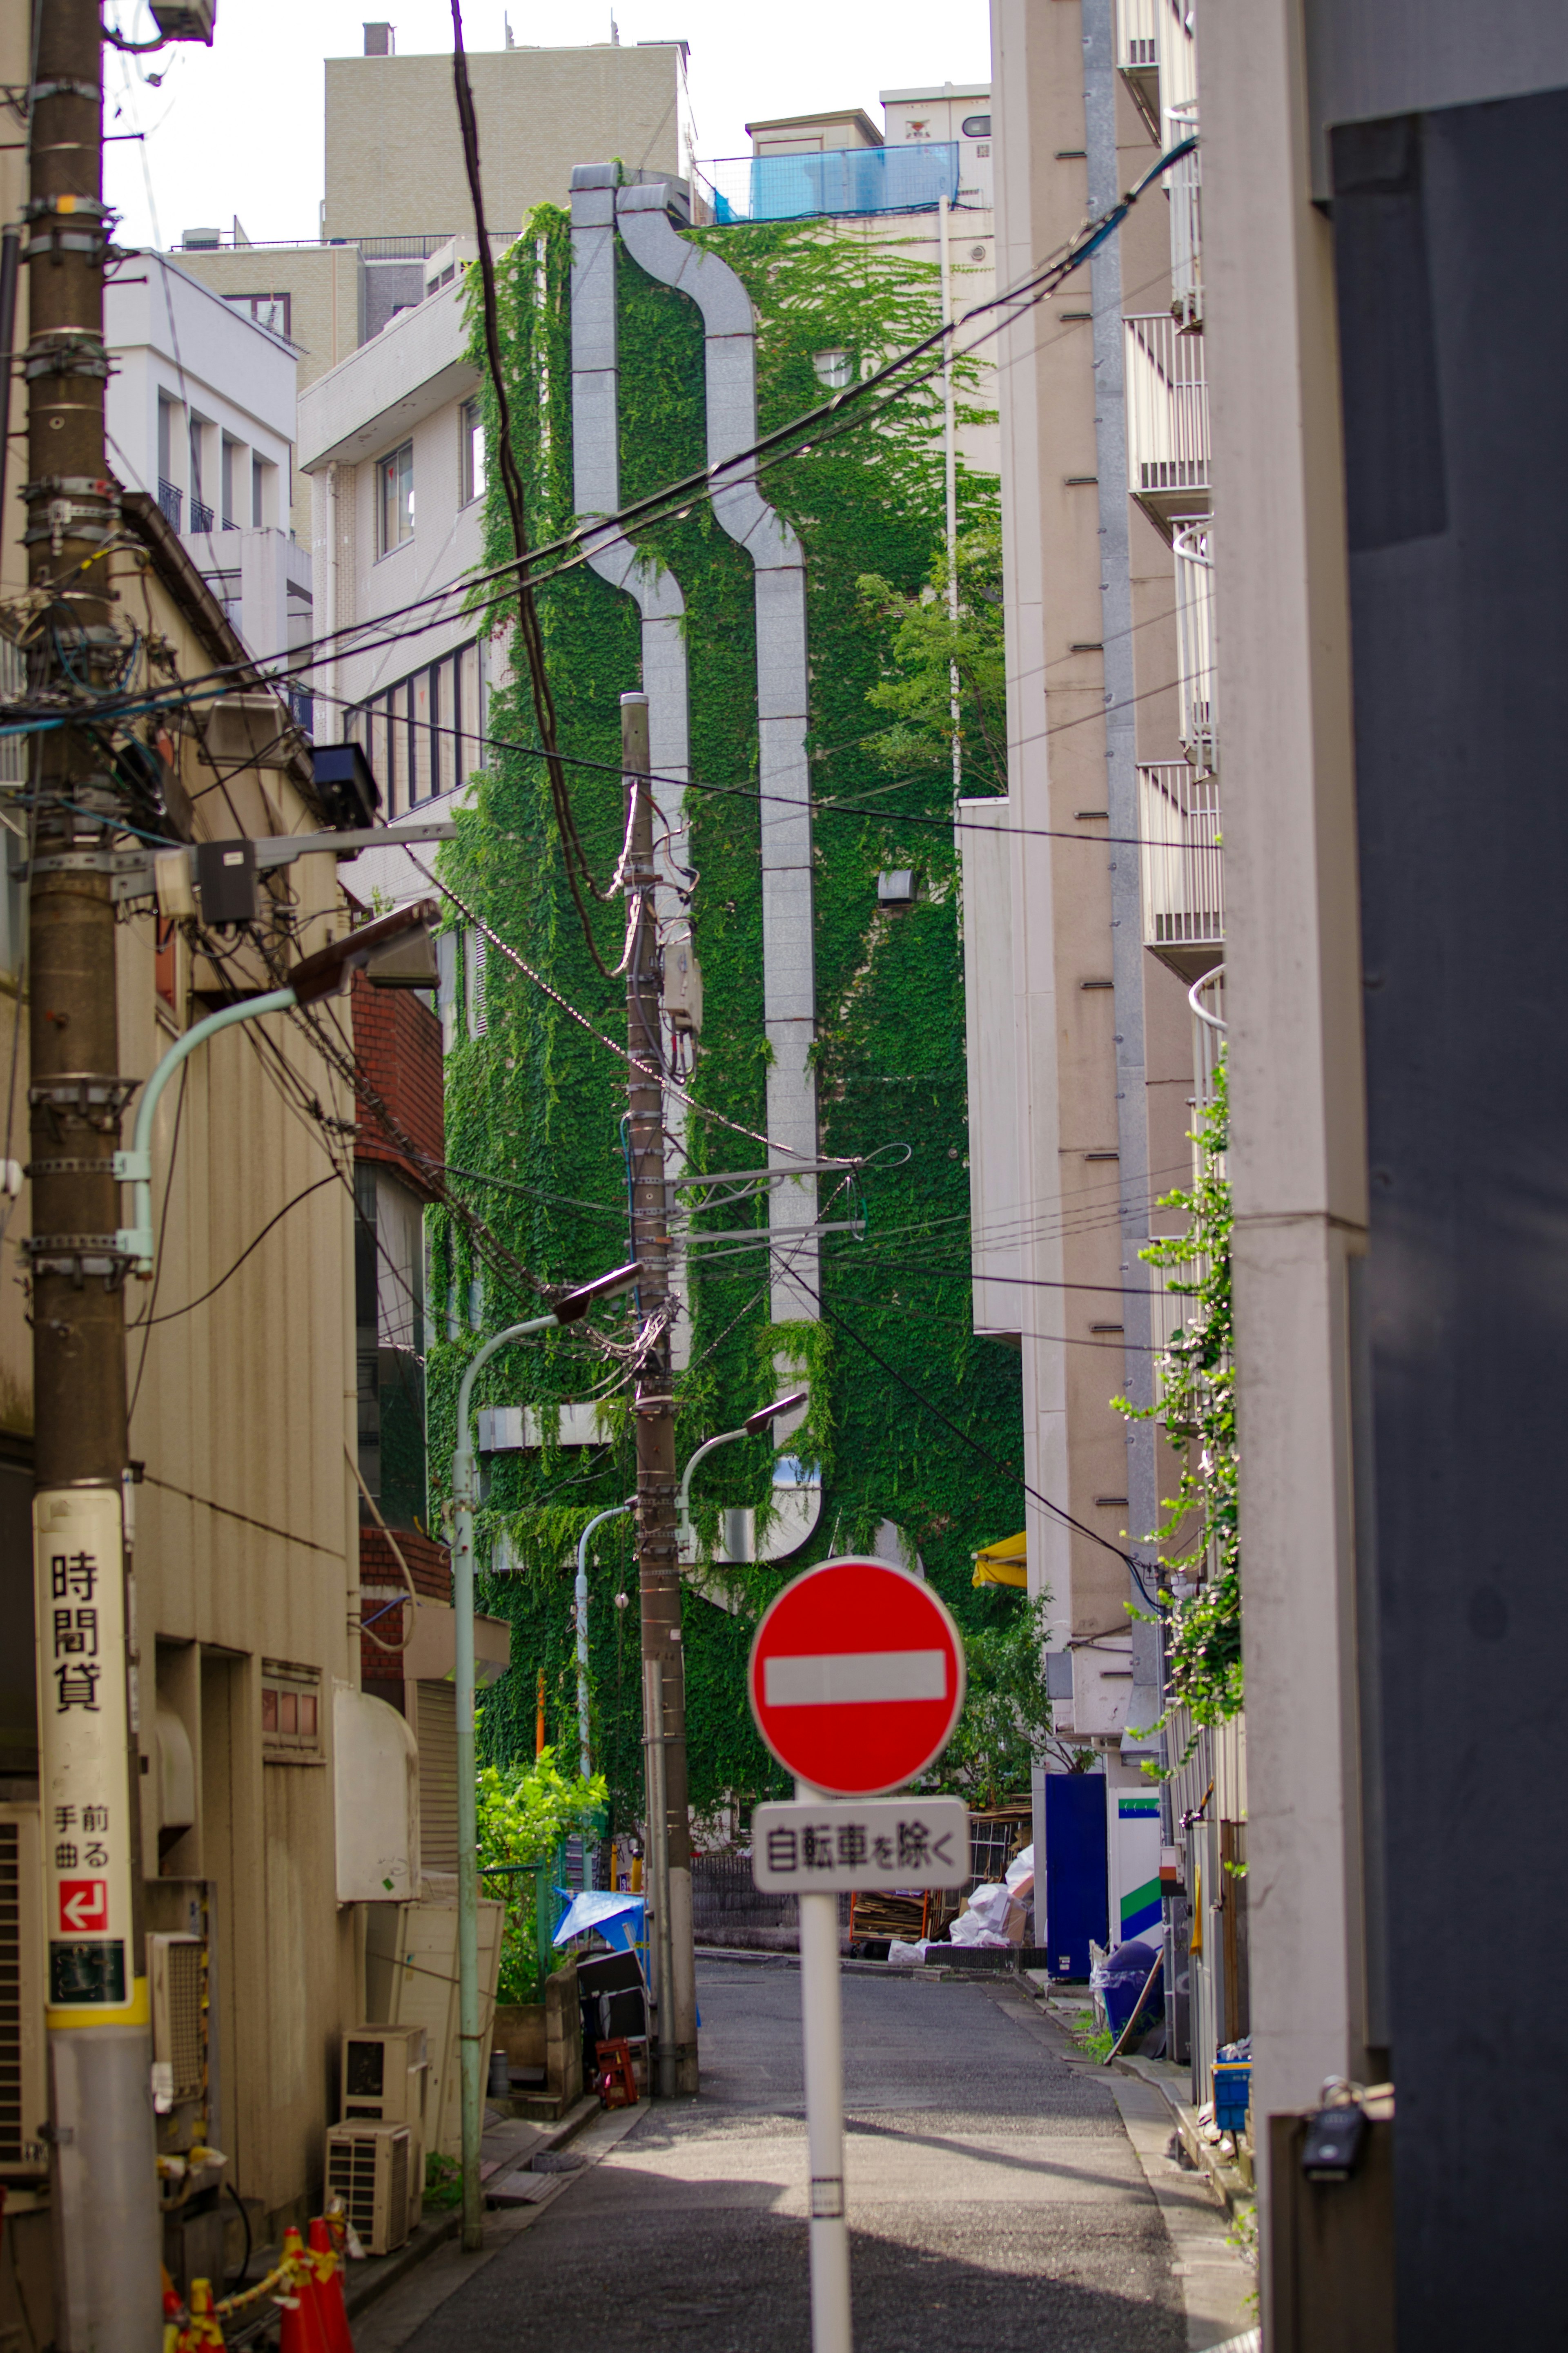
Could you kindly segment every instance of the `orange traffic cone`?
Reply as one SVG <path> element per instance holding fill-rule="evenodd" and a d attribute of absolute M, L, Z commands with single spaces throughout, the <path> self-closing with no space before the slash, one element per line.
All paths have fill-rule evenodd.
<path fill-rule="evenodd" d="M 328 2353 L 354 2353 L 344 2303 L 341 2259 L 326 2218 L 312 2220 L 310 2230 L 310 2253 L 316 2274 L 318 2304 Z"/>
<path fill-rule="evenodd" d="M 192 2281 L 189 2311 L 189 2324 L 181 2339 L 182 2344 L 192 2348 L 223 2345 L 225 2341 L 221 2326 L 214 2315 L 214 2302 L 210 2284 L 200 2278 Z"/>
<path fill-rule="evenodd" d="M 283 2258 L 288 2275 L 288 2288 L 275 2299 L 282 2314 L 279 2353 L 331 2353 L 325 2329 L 318 2295 L 314 2265 L 302 2242 L 297 2228 L 291 2225 L 285 2233 Z"/>

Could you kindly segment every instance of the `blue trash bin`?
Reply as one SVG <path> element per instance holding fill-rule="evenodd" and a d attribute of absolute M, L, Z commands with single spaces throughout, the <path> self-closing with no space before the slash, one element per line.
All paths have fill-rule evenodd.
<path fill-rule="evenodd" d="M 1128 2024 L 1152 1971 L 1163 1956 L 1154 1947 L 1139 1939 L 1121 1944 L 1091 1976 L 1091 1985 L 1101 1994 L 1113 2035 L 1119 2038 Z M 1161 1981 L 1156 1979 L 1144 2010 L 1151 2025 L 1160 2014 Z"/>

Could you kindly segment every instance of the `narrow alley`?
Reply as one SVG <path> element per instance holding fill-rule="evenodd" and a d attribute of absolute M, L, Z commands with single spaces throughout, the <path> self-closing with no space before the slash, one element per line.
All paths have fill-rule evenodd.
<path fill-rule="evenodd" d="M 1168 2132 L 1159 2094 L 1084 2059 L 1010 1978 L 992 1983 L 847 1971 L 843 1982 L 855 2328 L 858 2353 L 932 2353 L 979 2347 L 1000 2353 L 1175 2353 L 1215 2345 L 1250 2327 L 1250 2274 L 1226 2243 L 1225 2217 L 1164 2153 Z M 577 2353 L 606 2353 L 678 2337 L 696 2353 L 796 2353 L 809 2335 L 798 1972 L 784 1959 L 700 1962 L 704 2086 L 700 2099 L 600 2117 L 576 2143 L 589 2160 L 544 2207 L 487 2218 L 487 2252 L 477 2259 L 447 2246 L 359 2325 L 361 2353 L 523 2353 L 570 2342 Z"/>

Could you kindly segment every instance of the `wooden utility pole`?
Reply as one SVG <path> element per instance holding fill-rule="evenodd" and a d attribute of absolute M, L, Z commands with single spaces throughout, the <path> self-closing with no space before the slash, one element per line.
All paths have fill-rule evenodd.
<path fill-rule="evenodd" d="M 657 2086 L 661 2097 L 697 2093 L 699 2077 L 674 1421 L 669 1334 L 665 1324 L 640 1361 L 635 1389 L 637 1474 L 637 1526 L 640 1588 L 649 1893 L 658 2031 Z M 631 1254 L 645 1269 L 637 1294 L 639 1333 L 661 1316 L 669 1294 L 669 1235 L 664 1167 L 660 949 L 655 904 L 654 807 L 649 774 L 648 698 L 640 692 L 621 697 L 622 737 L 628 823 L 625 881 L 630 938 L 627 971 Z"/>
<path fill-rule="evenodd" d="M 110 858 L 125 804 L 102 738 L 68 724 L 35 737 L 28 956 L 32 1231 L 28 1239 L 34 1353 L 36 1591 L 57 2342 L 62 2353 L 155 2353 L 161 2339 L 161 2259 L 141 1878 L 139 1757 L 129 1549 L 123 1499 L 128 1445 L 119 1192 L 112 1167 L 128 1083 L 120 1074 Z M 24 261 L 28 270 L 27 575 L 36 603 L 29 648 L 29 699 L 84 712 L 117 687 L 130 639 L 114 627 L 105 549 L 118 529 L 117 497 L 105 477 L 103 284 L 109 227 L 101 195 L 101 69 L 99 0 L 50 0 L 37 11 Z"/>

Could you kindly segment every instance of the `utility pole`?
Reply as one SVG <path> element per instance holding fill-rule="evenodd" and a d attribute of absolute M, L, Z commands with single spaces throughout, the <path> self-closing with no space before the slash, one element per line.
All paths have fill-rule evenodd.
<path fill-rule="evenodd" d="M 33 1234 L 28 1238 L 34 1355 L 37 1683 L 58 2344 L 64 2353 L 156 2353 L 161 2333 L 161 2261 L 142 1907 L 135 1631 L 124 1494 L 128 1444 L 119 1199 L 113 1160 L 129 1083 L 121 1075 L 110 858 L 124 800 L 102 752 L 84 730 L 68 725 L 36 737 L 28 955 Z M 88 708 L 114 684 L 127 648 L 114 626 L 105 551 L 117 528 L 117 502 L 105 477 L 103 284 L 109 226 L 102 199 L 101 58 L 98 0 L 52 0 L 37 11 L 25 260 L 28 269 L 28 579 L 37 603 L 30 658 L 29 697 Z"/>
<path fill-rule="evenodd" d="M 669 1335 L 666 1326 L 643 1357 L 636 1378 L 637 1528 L 641 1612 L 647 1806 L 658 2026 L 658 2092 L 663 2098 L 698 2092 L 699 2075 L 674 1423 Z M 637 1294 L 639 1329 L 645 1330 L 668 1300 L 670 1244 L 664 1167 L 660 949 L 655 907 L 656 881 L 647 697 L 640 692 L 621 697 L 623 764 L 627 791 L 627 849 L 624 871 L 630 937 L 627 974 L 631 1255 L 644 1270 Z"/>

